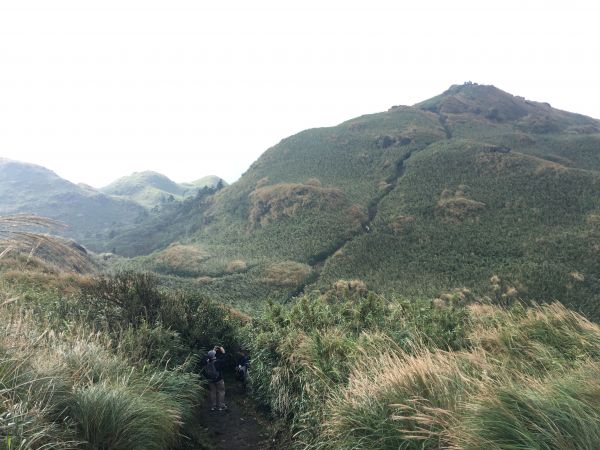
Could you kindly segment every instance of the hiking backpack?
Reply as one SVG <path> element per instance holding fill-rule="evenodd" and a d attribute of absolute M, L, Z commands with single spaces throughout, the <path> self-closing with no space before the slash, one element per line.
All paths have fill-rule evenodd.
<path fill-rule="evenodd" d="M 215 381 L 220 377 L 220 373 L 217 369 L 215 365 L 216 360 L 212 360 L 208 359 L 206 364 L 205 373 L 206 377 L 210 380 Z"/>

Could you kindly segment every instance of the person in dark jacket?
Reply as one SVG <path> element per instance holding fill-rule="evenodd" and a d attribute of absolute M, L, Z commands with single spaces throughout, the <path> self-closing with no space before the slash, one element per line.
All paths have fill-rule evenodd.
<path fill-rule="evenodd" d="M 209 383 L 211 406 L 213 411 L 216 410 L 223 411 L 227 409 L 227 405 L 225 403 L 225 388 L 223 376 L 223 371 L 225 367 L 225 352 L 224 348 L 220 346 L 216 346 L 214 349 L 208 352 L 207 366 L 207 370 L 206 370 Z M 216 369 L 215 373 L 211 373 L 212 371 L 211 365 Z"/>
<path fill-rule="evenodd" d="M 248 374 L 249 358 L 245 351 L 242 350 L 238 353 L 239 357 L 236 367 L 236 378 L 242 382 L 246 383 Z"/>

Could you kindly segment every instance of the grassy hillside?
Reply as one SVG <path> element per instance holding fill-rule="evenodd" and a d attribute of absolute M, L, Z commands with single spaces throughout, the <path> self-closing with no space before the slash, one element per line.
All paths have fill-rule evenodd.
<path fill-rule="evenodd" d="M 181 201 L 173 201 L 158 205 L 143 214 L 135 224 L 121 229 L 103 242 L 104 247 L 114 253 L 124 256 L 131 256 L 148 253 L 168 246 L 175 241 L 189 238 L 203 225 L 202 218 L 204 213 L 212 204 L 212 196 L 222 187 L 218 183 L 215 188 L 206 187 L 197 189 L 196 194 Z"/>
<path fill-rule="evenodd" d="M 484 144 L 474 141 L 454 140 L 433 145 L 413 157 L 407 164 L 406 174 L 395 189 L 386 197 L 372 226 L 373 232 L 364 235 L 345 246 L 337 257 L 329 260 L 323 272 L 321 282 L 325 284 L 339 278 L 358 277 L 372 286 L 384 286 L 386 290 L 415 295 L 435 296 L 447 288 L 467 286 L 483 292 L 489 278 L 497 274 L 515 296 L 538 299 L 556 296 L 574 307 L 579 307 L 595 317 L 600 317 L 599 279 L 600 269 L 597 256 L 597 236 L 592 223 L 600 205 L 600 172 L 570 168 L 523 153 L 490 153 Z"/>
<path fill-rule="evenodd" d="M 202 209 L 177 224 L 189 231 L 172 237 L 182 245 L 196 247 L 204 256 L 170 265 L 181 246 L 138 260 L 166 274 L 198 279 L 201 291 L 237 305 L 267 296 L 284 299 L 303 291 L 324 290 L 339 279 L 359 279 L 376 291 L 419 297 L 436 295 L 466 286 L 492 298 L 558 299 L 593 317 L 599 317 L 599 231 L 600 121 L 511 95 L 494 87 L 466 83 L 416 106 L 395 106 L 386 112 L 363 116 L 332 127 L 304 131 L 281 142 L 263 154 L 237 182 L 209 198 Z M 272 266 L 298 264 L 305 276 L 293 276 L 286 285 L 274 283 L 268 273 Z M 495 275 L 501 280 L 498 288 L 491 289 L 488 280 Z"/>
<path fill-rule="evenodd" d="M 177 184 L 164 175 L 151 171 L 145 171 L 143 172 L 136 172 L 131 175 L 121 178 L 100 190 L 106 194 L 119 197 L 133 201 L 147 208 L 152 208 L 158 205 L 171 202 L 193 196 L 201 189 L 205 187 L 214 188 L 220 183 L 225 184 L 219 177 L 213 176 L 207 176 L 190 183 Z"/>
<path fill-rule="evenodd" d="M 55 231 L 75 239 L 95 250 L 101 249 L 104 241 L 118 229 L 131 225 L 145 210 L 134 202 L 121 199 L 116 199 L 101 193 L 89 187 L 76 185 L 61 178 L 51 171 L 39 166 L 0 158 L 0 215 L 8 215 L 18 213 L 33 213 L 55 219 L 67 225 L 66 229 Z"/>

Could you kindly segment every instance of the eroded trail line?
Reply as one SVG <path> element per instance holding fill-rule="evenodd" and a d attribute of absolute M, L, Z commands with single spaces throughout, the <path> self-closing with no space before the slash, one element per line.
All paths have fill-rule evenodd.
<path fill-rule="evenodd" d="M 385 191 L 373 198 L 369 203 L 367 207 L 368 216 L 366 221 L 363 223 L 360 231 L 345 239 L 339 242 L 327 251 L 319 254 L 319 255 L 310 259 L 309 264 L 315 268 L 321 267 L 335 253 L 354 239 L 371 231 L 371 225 L 377 214 L 381 203 L 389 193 L 393 191 L 397 184 L 399 179 L 404 175 L 406 168 L 405 163 L 411 156 L 414 150 L 410 150 L 396 162 L 394 173 L 385 180 L 388 185 Z"/>

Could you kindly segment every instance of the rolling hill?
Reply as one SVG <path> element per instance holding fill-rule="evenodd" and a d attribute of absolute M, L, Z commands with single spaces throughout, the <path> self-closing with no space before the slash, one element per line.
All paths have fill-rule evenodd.
<path fill-rule="evenodd" d="M 171 180 L 166 176 L 156 172 L 150 171 L 144 171 L 142 172 L 136 172 L 128 176 L 119 179 L 99 191 L 112 196 L 116 196 L 133 201 L 149 209 L 161 204 L 193 196 L 197 193 L 199 189 L 206 187 L 215 187 L 220 183 L 227 185 L 222 179 L 216 176 L 207 176 L 190 183 L 183 183 L 179 184 Z"/>
<path fill-rule="evenodd" d="M 249 310 L 262 298 L 285 299 L 304 291 L 328 289 L 341 280 L 356 280 L 346 286 L 366 285 L 370 289 L 412 298 L 436 296 L 466 288 L 501 301 L 514 297 L 535 300 L 559 299 L 593 317 L 600 318 L 600 261 L 600 121 L 552 108 L 549 104 L 530 101 L 493 87 L 468 83 L 454 86 L 439 96 L 412 106 L 395 106 L 384 112 L 362 116 L 333 127 L 310 129 L 285 139 L 264 153 L 239 181 L 202 200 L 203 205 L 177 223 L 186 232 L 171 236 L 172 246 L 136 261 L 170 276 L 183 276 L 195 287 L 220 300 Z M 127 240 L 116 237 L 111 243 L 118 250 L 127 248 Z"/>

